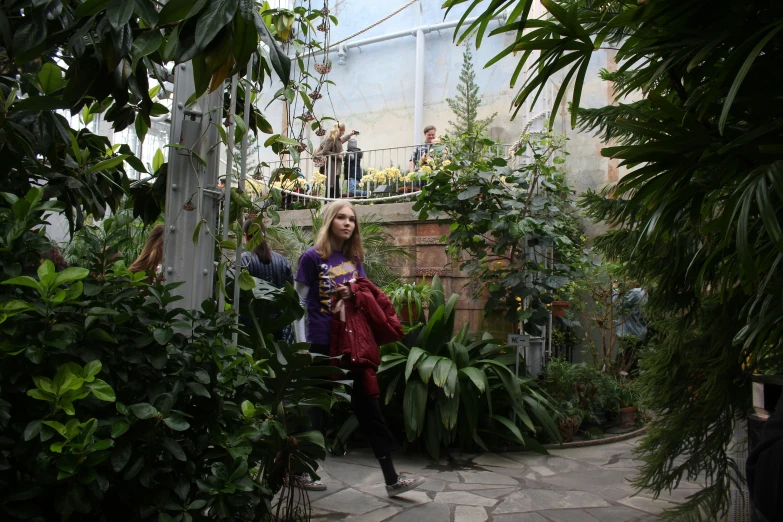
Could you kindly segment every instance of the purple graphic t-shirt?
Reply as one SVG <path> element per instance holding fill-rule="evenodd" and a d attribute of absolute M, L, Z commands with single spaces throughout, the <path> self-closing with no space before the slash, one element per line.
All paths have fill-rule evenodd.
<path fill-rule="evenodd" d="M 315 248 L 310 248 L 299 258 L 299 265 L 295 279 L 309 286 L 309 290 L 306 301 L 307 323 L 307 341 L 314 344 L 329 344 L 332 319 L 331 294 L 338 286 L 358 277 L 366 277 L 362 263 L 347 259 L 341 252 L 333 252 L 326 262 L 316 253 Z"/>

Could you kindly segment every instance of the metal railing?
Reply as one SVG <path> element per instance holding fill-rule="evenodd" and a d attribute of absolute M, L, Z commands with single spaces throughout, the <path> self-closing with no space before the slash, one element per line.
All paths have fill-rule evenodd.
<path fill-rule="evenodd" d="M 262 163 L 255 167 L 252 175 L 253 181 L 247 189 L 251 192 L 251 197 L 261 197 L 266 195 L 273 186 L 279 189 L 284 193 L 284 208 L 303 208 L 312 202 L 320 202 L 338 199 L 348 199 L 356 203 L 380 203 L 407 200 L 419 192 L 424 172 L 420 170 L 427 160 L 442 161 L 446 157 L 439 157 L 429 145 L 419 145 L 368 150 L 345 150 L 339 154 L 320 155 L 316 159 L 305 150 L 297 163 L 291 158 L 269 163 Z M 511 146 L 500 144 L 495 146 L 497 156 L 506 157 Z"/>

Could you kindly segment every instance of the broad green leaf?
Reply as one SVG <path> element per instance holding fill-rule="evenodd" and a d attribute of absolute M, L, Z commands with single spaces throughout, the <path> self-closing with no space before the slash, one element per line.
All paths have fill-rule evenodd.
<path fill-rule="evenodd" d="M 112 424 L 112 428 L 111 435 L 113 438 L 117 438 L 124 434 L 129 429 L 130 425 L 127 421 L 123 420 L 115 420 Z"/>
<path fill-rule="evenodd" d="M 146 403 L 139 403 L 127 407 L 137 418 L 144 420 L 157 416 L 160 412 L 150 404 Z"/>
<path fill-rule="evenodd" d="M 419 363 L 417 368 L 419 373 L 420 377 L 425 384 L 428 384 L 434 370 L 437 364 L 442 360 L 444 360 L 444 358 L 440 356 L 431 355 L 428 356 Z"/>
<path fill-rule="evenodd" d="M 38 290 L 39 293 L 44 293 L 41 287 L 36 280 L 31 277 L 25 276 L 20 276 L 18 277 L 13 277 L 2 282 L 0 282 L 0 285 L 15 285 L 24 286 Z"/>
<path fill-rule="evenodd" d="M 88 169 L 88 172 L 98 172 L 116 167 L 122 164 L 131 154 L 122 154 L 117 156 L 100 162 L 94 165 Z"/>
<path fill-rule="evenodd" d="M 443 388 L 445 385 L 452 367 L 455 364 L 450 360 L 445 358 L 441 358 L 437 363 L 434 369 L 433 374 L 433 381 L 436 386 Z"/>
<path fill-rule="evenodd" d="M 210 0 L 206 8 L 199 17 L 195 29 L 195 41 L 199 44 L 202 49 L 206 47 L 224 27 L 232 21 L 237 11 L 239 0 Z"/>
<path fill-rule="evenodd" d="M 405 372 L 405 378 L 406 382 L 409 382 L 410 377 L 413 371 L 416 367 L 422 357 L 428 356 L 428 353 L 417 347 L 413 347 L 408 355 L 406 367 Z"/>
<path fill-rule="evenodd" d="M 102 401 L 113 402 L 116 400 L 115 392 L 108 383 L 100 379 L 95 379 L 94 382 L 87 384 L 87 386 L 95 397 Z"/>
<path fill-rule="evenodd" d="M 484 393 L 488 385 L 487 382 L 487 378 L 485 373 L 477 368 L 473 367 L 466 367 L 459 370 L 459 375 L 469 378 L 480 393 Z"/>
<path fill-rule="evenodd" d="M 510 432 L 514 439 L 524 446 L 525 445 L 525 441 L 518 427 L 506 417 L 498 415 L 494 415 L 492 420 L 496 420 L 502 424 Z"/>
<path fill-rule="evenodd" d="M 186 455 L 181 446 L 177 441 L 168 437 L 164 437 L 162 441 L 163 447 L 176 459 L 180 461 L 185 462 L 187 459 Z"/>
<path fill-rule="evenodd" d="M 54 281 L 52 286 L 55 287 L 65 284 L 84 279 L 89 275 L 89 270 L 84 268 L 69 267 L 58 273 Z"/>
<path fill-rule="evenodd" d="M 159 26 L 169 25 L 191 17 L 198 13 L 204 6 L 208 0 L 170 0 L 164 4 L 160 12 L 158 23 Z"/>
<path fill-rule="evenodd" d="M 89 382 L 93 381 L 95 376 L 102 370 L 102 364 L 100 360 L 95 360 L 90 362 L 85 365 L 84 369 L 85 377 L 85 381 Z M 114 312 L 113 310 L 109 312 Z"/>
<path fill-rule="evenodd" d="M 181 415 L 173 414 L 168 416 L 163 419 L 164 423 L 172 429 L 176 431 L 183 431 L 187 430 L 190 426 L 188 422 Z"/>
<path fill-rule="evenodd" d="M 110 0 L 107 10 L 106 16 L 111 25 L 115 30 L 119 30 L 123 26 L 129 22 L 133 13 L 135 4 L 134 0 Z"/>
<path fill-rule="evenodd" d="M 246 270 L 242 270 L 239 275 L 239 284 L 241 289 L 245 291 L 253 290 L 256 286 L 255 280 Z"/>
<path fill-rule="evenodd" d="M 38 73 L 38 79 L 45 94 L 50 95 L 61 89 L 65 84 L 62 71 L 59 66 L 51 62 L 46 62 Z"/>
<path fill-rule="evenodd" d="M 35 420 L 28 423 L 25 429 L 23 435 L 25 441 L 29 441 L 35 438 L 40 434 L 42 426 L 42 420 Z"/>
<path fill-rule="evenodd" d="M 165 158 L 162 149 L 158 148 L 155 153 L 153 158 L 152 165 L 153 173 L 157 172 L 160 168 L 165 162 Z M 165 4 L 168 5 L 170 4 Z"/>
<path fill-rule="evenodd" d="M 403 411 L 405 419 L 405 426 L 408 440 L 412 442 L 418 438 L 424 428 L 425 417 L 427 402 L 427 385 L 418 380 L 410 380 L 406 386 L 403 404 Z"/>

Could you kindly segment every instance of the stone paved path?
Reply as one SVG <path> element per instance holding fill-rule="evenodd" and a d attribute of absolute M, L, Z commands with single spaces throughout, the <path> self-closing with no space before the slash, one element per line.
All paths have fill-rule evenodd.
<path fill-rule="evenodd" d="M 682 501 L 700 488 L 697 484 L 684 483 L 670 495 L 654 500 L 645 492 L 636 496 L 627 480 L 635 475 L 637 466 L 631 452 L 637 442 L 633 440 L 598 446 L 550 451 L 549 456 L 527 453 L 464 455 L 454 454 L 454 461 L 435 463 L 423 456 L 397 455 L 394 460 L 398 472 L 426 477 L 426 481 L 420 490 L 412 491 L 394 499 L 387 498 L 378 464 L 369 450 L 353 450 L 343 457 L 330 456 L 325 462 L 322 477 L 329 490 L 310 494 L 314 521 L 417 522 L 621 522 L 662 520 L 657 515 L 664 509 Z"/>

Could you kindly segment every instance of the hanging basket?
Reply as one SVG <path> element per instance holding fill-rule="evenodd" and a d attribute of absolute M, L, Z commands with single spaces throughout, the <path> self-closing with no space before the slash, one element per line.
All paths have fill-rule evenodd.
<path fill-rule="evenodd" d="M 332 67 L 332 66 L 331 62 L 326 62 L 324 63 L 315 63 L 314 67 L 317 73 L 321 74 L 322 75 L 327 74 L 331 71 Z"/>
<path fill-rule="evenodd" d="M 307 145 L 303 143 L 300 143 L 297 147 L 298 152 L 300 153 L 304 152 L 307 148 Z"/>
<path fill-rule="evenodd" d="M 309 110 L 302 115 L 302 119 L 307 122 L 313 121 L 315 118 L 315 116 Z"/>
<path fill-rule="evenodd" d="M 320 137 L 325 135 L 326 134 L 326 130 L 322 128 L 319 128 L 319 129 L 315 131 L 315 134 Z"/>
<path fill-rule="evenodd" d="M 323 32 L 327 32 L 328 30 L 328 25 L 324 22 L 323 22 L 316 27 L 317 30 Z"/>
<path fill-rule="evenodd" d="M 323 97 L 321 93 L 317 90 L 310 93 L 309 92 L 309 97 L 314 101 L 322 98 Z"/>
<path fill-rule="evenodd" d="M 329 15 L 330 11 L 327 7 L 323 7 L 320 11 L 323 17 L 325 17 Z"/>

